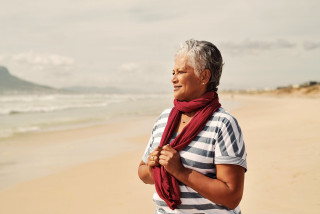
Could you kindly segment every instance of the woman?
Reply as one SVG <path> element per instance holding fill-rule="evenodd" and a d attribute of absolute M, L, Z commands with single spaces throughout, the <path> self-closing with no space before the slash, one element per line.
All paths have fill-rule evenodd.
<path fill-rule="evenodd" d="M 241 213 L 239 206 L 242 197 L 246 167 L 246 153 L 241 131 L 236 119 L 224 110 L 219 103 L 217 91 L 222 71 L 223 61 L 219 50 L 211 42 L 192 40 L 188 40 L 181 47 L 175 55 L 175 64 L 172 79 L 174 95 L 174 107 L 166 110 L 161 114 L 154 126 L 149 142 L 138 170 L 139 177 L 145 184 L 154 184 L 156 189 L 153 199 L 156 204 L 157 213 Z"/>

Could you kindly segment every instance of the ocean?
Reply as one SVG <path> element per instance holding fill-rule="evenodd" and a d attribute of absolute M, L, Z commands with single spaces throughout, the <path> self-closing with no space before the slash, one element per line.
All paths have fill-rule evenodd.
<path fill-rule="evenodd" d="M 28 133 L 62 129 L 66 129 L 103 123 L 120 117 L 146 115 L 156 114 L 168 106 L 172 105 L 172 95 L 168 94 L 149 94 L 145 95 L 137 94 L 40 94 L 34 95 L 0 95 L 0 140 L 6 138 Z"/>
<path fill-rule="evenodd" d="M 0 95 L 0 139 L 8 138 L 28 133 L 55 130 L 67 129 L 104 123 L 121 117 L 151 115 L 160 114 L 162 110 L 173 105 L 172 98 L 172 94 L 42 94 L 22 95 L 16 94 L 14 95 Z M 229 110 L 238 105 L 229 100 L 221 100 L 223 106 Z"/>

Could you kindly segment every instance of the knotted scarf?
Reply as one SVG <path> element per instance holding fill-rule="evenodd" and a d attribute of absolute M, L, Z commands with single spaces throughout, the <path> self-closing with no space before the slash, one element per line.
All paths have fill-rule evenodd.
<path fill-rule="evenodd" d="M 178 124 L 179 124 L 182 113 L 196 112 L 194 116 L 190 122 L 185 126 L 181 132 L 170 144 L 176 151 L 180 151 L 184 149 L 197 135 L 201 131 L 202 131 L 206 124 L 213 114 L 213 113 L 219 109 L 221 105 L 219 102 L 218 95 L 214 92 L 207 92 L 199 98 L 188 102 L 182 102 L 175 99 L 174 102 L 174 106 L 171 111 L 169 115 L 168 121 L 161 139 L 160 145 L 161 147 L 169 143 L 172 135 L 176 130 Z M 162 198 L 166 203 L 172 210 L 181 204 L 180 196 L 180 192 L 179 185 L 176 179 L 167 172 L 164 167 L 160 165 L 160 166 L 153 167 L 153 177 L 155 185 L 156 190 L 160 198 Z"/>

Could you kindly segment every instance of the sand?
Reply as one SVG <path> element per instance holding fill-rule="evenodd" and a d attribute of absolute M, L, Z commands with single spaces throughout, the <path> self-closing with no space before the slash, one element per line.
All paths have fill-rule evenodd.
<path fill-rule="evenodd" d="M 33 175 L 28 180 L 22 181 L 16 180 L 0 191 L 0 213 L 10 214 L 21 213 L 27 214 L 60 213 L 76 214 L 87 213 L 154 213 L 154 206 L 152 200 L 153 186 L 142 184 L 137 175 L 137 168 L 146 145 L 153 123 L 157 116 L 151 116 L 117 121 L 103 125 L 64 131 L 57 131 L 28 135 L 17 138 L 15 143 L 8 141 L 6 145 L 9 151 L 14 151 L 13 145 L 19 146 L 17 141 L 23 142 L 27 151 L 38 148 L 41 154 L 41 145 L 48 146 L 57 144 L 61 147 L 49 147 L 57 152 L 63 148 L 77 149 L 78 141 L 81 148 L 81 154 L 90 148 L 89 154 L 99 154 L 96 160 L 87 157 L 82 161 L 77 160 L 49 172 L 45 172 L 41 175 Z M 231 112 L 238 120 L 243 132 L 248 155 L 248 169 L 245 180 L 245 191 L 241 204 L 242 212 L 247 214 L 264 213 L 280 214 L 287 213 L 318 213 L 320 206 L 319 198 L 320 192 L 319 180 L 320 176 L 319 168 L 320 158 L 320 99 L 296 97 L 278 97 L 251 95 L 223 95 L 228 99 L 232 99 L 240 102 L 241 106 Z M 108 153 L 108 146 L 102 146 L 107 142 L 114 141 L 120 137 L 116 144 L 131 145 L 129 149 L 120 152 Z M 90 147 L 82 146 L 91 141 L 97 142 Z M 123 147 L 109 147 L 117 151 Z"/>

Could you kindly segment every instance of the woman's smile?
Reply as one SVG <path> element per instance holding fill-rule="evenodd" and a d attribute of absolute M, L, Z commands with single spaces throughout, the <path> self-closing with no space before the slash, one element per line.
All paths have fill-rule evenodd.
<path fill-rule="evenodd" d="M 174 87 L 174 91 L 176 91 L 180 89 L 182 87 L 180 86 L 174 86 L 173 89 Z"/>

